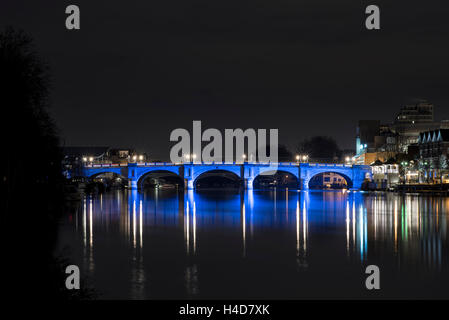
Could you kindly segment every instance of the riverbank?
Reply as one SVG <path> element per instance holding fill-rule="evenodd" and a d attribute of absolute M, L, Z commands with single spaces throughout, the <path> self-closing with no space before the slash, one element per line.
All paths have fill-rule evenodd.
<path fill-rule="evenodd" d="M 401 184 L 401 185 L 394 186 L 393 191 L 401 193 L 421 193 L 428 194 L 449 195 L 449 184 Z"/>

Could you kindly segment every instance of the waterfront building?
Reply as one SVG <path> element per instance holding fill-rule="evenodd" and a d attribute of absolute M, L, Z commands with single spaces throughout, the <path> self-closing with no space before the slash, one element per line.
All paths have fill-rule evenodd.
<path fill-rule="evenodd" d="M 130 148 L 113 148 L 108 151 L 108 160 L 112 163 L 125 164 L 129 161 L 136 160 L 144 160 L 143 158 L 139 159 L 135 158 L 135 159 L 132 158 L 137 157 L 137 154 L 135 150 Z"/>
<path fill-rule="evenodd" d="M 71 175 L 75 174 L 81 171 L 83 164 L 88 161 L 92 162 L 97 161 L 103 161 L 107 156 L 109 148 L 108 146 L 65 146 L 62 147 L 63 161 L 62 160 L 63 173 L 66 178 L 71 178 L 70 174 Z"/>
<path fill-rule="evenodd" d="M 420 154 L 419 164 L 420 170 L 422 174 L 421 179 L 424 182 L 441 182 L 449 172 L 448 164 L 449 142 L 449 129 L 439 129 L 435 130 L 427 131 L 420 133 L 418 141 L 419 147 L 419 156 Z"/>
<path fill-rule="evenodd" d="M 399 165 L 388 161 L 384 163 L 378 160 L 372 165 L 373 180 L 376 185 L 378 189 L 385 189 L 390 188 L 396 185 L 400 182 Z"/>
<path fill-rule="evenodd" d="M 381 124 L 379 120 L 360 120 L 357 128 L 356 147 L 357 153 L 354 160 L 355 163 L 368 165 L 373 163 L 377 160 L 384 162 L 389 159 L 398 157 L 419 158 L 418 148 L 418 140 L 421 132 L 442 129 L 449 129 L 449 120 L 437 121 L 434 120 L 434 105 L 422 99 L 418 103 L 401 107 L 393 122 L 389 124 Z"/>
<path fill-rule="evenodd" d="M 126 164 L 129 162 L 143 162 L 147 160 L 147 155 L 144 153 L 137 153 L 133 148 L 111 148 L 108 146 L 71 146 L 62 148 L 63 158 L 62 167 L 63 165 L 63 173 L 66 178 L 70 178 L 69 171 L 72 175 L 80 170 L 84 164 L 103 164 L 107 163 L 122 164 Z"/>

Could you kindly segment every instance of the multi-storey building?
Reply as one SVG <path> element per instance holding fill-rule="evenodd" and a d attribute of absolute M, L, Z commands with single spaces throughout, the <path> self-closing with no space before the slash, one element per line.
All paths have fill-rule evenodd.
<path fill-rule="evenodd" d="M 440 129 L 436 130 L 428 131 L 420 133 L 418 141 L 420 158 L 420 167 L 423 174 L 421 178 L 427 182 L 440 182 L 449 171 L 448 157 L 449 151 L 449 129 Z"/>
<path fill-rule="evenodd" d="M 394 158 L 399 154 L 404 154 L 412 156 L 418 147 L 418 140 L 421 132 L 442 129 L 449 129 L 449 120 L 438 121 L 434 121 L 434 106 L 426 101 L 420 101 L 413 105 L 407 105 L 402 107 L 391 124 L 382 124 L 377 120 L 360 120 L 357 129 L 357 137 L 356 142 L 357 154 L 354 161 L 358 164 L 370 164 L 377 160 L 385 161 L 385 159 Z"/>

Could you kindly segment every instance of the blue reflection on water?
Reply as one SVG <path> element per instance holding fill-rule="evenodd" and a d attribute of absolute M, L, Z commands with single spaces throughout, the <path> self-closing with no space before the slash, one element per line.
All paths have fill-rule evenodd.
<path fill-rule="evenodd" d="M 235 281 L 247 281 L 246 266 L 257 262 L 255 267 L 269 274 L 280 274 L 291 282 L 300 281 L 302 271 L 314 272 L 332 262 L 342 272 L 352 266 L 379 261 L 399 270 L 415 268 L 418 272 L 433 270 L 447 274 L 448 248 L 447 232 L 449 200 L 443 197 L 404 196 L 388 193 L 367 194 L 362 192 L 336 191 L 246 191 L 241 193 L 233 191 L 216 191 L 206 192 L 163 190 L 155 189 L 142 193 L 135 191 L 117 191 L 85 197 L 70 228 L 62 232 L 79 236 L 64 244 L 80 249 L 79 257 L 85 272 L 96 279 L 98 287 L 109 288 L 108 279 L 113 276 L 123 287 L 130 287 L 128 293 L 116 290 L 108 296 L 139 298 L 169 296 L 194 296 L 214 292 L 201 281 L 202 277 L 207 278 L 211 270 L 232 271 Z M 173 287 L 167 294 L 158 283 L 158 276 Z M 178 288 L 178 274 L 182 274 L 183 289 Z M 126 264 L 115 269 L 116 260 Z M 276 292 L 276 285 L 272 283 L 270 292 Z M 295 272 L 287 267 L 293 262 Z M 233 269 L 235 265 L 241 265 L 240 269 Z M 293 291 L 293 297 L 301 294 Z M 223 290 L 227 283 L 221 284 Z"/>

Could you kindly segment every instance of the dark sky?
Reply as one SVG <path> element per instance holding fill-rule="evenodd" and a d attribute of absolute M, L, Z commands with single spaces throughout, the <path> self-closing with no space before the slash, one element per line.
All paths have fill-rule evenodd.
<path fill-rule="evenodd" d="M 449 118 L 449 6 L 446 0 L 373 0 L 369 1 L 355 0 L 226 0 L 94 1 L 2 0 L 0 7 L 0 27 L 10 25 L 24 29 L 35 39 L 38 51 L 50 64 L 53 78 L 52 111 L 67 145 L 95 145 L 130 146 L 148 152 L 152 158 L 167 159 L 170 145 L 169 134 L 177 127 L 191 128 L 193 120 L 202 120 L 203 127 L 226 128 L 278 128 L 281 142 L 293 147 L 299 140 L 314 135 L 329 135 L 335 137 L 342 148 L 354 148 L 355 127 L 358 119 L 379 119 L 390 122 L 401 105 L 422 97 L 435 104 L 437 119 Z M 365 9 L 368 4 L 377 4 L 381 10 L 381 31 L 369 31 L 364 28 Z M 70 4 L 79 5 L 81 12 L 81 31 L 65 30 L 65 7 Z"/>

